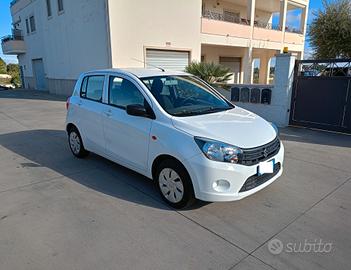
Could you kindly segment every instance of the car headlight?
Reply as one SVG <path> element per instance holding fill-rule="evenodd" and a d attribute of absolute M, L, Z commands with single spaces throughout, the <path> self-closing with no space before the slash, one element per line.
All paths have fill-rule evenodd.
<path fill-rule="evenodd" d="M 196 137 L 195 136 L 195 141 L 201 150 L 208 159 L 215 161 L 231 163 L 235 164 L 238 163 L 243 153 L 242 149 L 238 147 L 221 142 L 204 138 Z"/>

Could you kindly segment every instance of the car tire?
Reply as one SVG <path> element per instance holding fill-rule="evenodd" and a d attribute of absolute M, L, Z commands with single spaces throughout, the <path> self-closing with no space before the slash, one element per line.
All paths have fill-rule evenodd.
<path fill-rule="evenodd" d="M 167 204 L 176 209 L 180 209 L 188 207 L 194 204 L 196 201 L 194 194 L 194 191 L 191 179 L 187 171 L 181 163 L 177 161 L 169 159 L 161 162 L 157 169 L 155 176 L 155 181 L 158 189 L 162 198 Z"/>
<path fill-rule="evenodd" d="M 68 141 L 72 154 L 78 158 L 84 158 L 88 156 L 90 154 L 89 153 L 84 147 L 82 139 L 80 134 L 77 128 L 75 127 L 71 127 L 68 131 Z"/>

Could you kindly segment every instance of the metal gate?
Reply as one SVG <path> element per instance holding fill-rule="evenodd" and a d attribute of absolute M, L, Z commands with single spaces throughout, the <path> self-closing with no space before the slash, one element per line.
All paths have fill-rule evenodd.
<path fill-rule="evenodd" d="M 290 125 L 309 127 L 333 131 L 351 133 L 351 59 L 335 59 L 331 60 L 300 60 L 296 61 L 292 97 L 290 120 Z"/>

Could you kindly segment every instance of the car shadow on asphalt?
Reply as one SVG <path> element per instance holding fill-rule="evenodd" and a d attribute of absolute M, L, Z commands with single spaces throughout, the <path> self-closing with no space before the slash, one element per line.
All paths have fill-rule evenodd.
<path fill-rule="evenodd" d="M 62 130 L 29 130 L 19 132 L 4 134 L 0 135 L 0 146 L 26 159 L 19 165 L 23 168 L 31 170 L 46 168 L 51 169 L 56 177 L 60 177 L 55 172 L 75 182 L 95 191 L 130 202 L 164 210 L 174 210 L 163 202 L 155 186 L 153 181 L 135 172 L 92 153 L 85 159 L 79 159 L 74 157 L 71 153 L 68 145 L 66 132 Z M 185 210 L 194 210 L 209 203 L 204 202 L 198 202 L 193 206 Z M 36 179 L 40 181 L 44 181 L 47 179 Z"/>

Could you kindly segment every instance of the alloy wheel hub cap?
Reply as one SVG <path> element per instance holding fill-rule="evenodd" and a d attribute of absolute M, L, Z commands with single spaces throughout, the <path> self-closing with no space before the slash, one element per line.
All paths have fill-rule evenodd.
<path fill-rule="evenodd" d="M 164 168 L 160 173 L 159 178 L 159 185 L 162 193 L 165 198 L 169 201 L 173 203 L 177 203 L 181 201 L 184 195 L 184 187 L 181 179 L 177 173 L 177 172 L 172 169 L 168 168 Z"/>
<path fill-rule="evenodd" d="M 71 132 L 70 134 L 69 141 L 70 139 L 70 144 L 72 151 L 76 154 L 78 154 L 80 151 L 80 141 L 78 136 L 75 132 Z"/>

